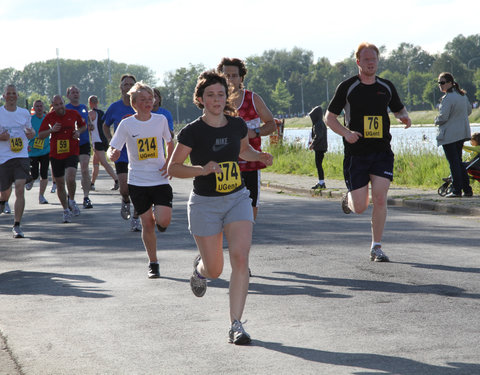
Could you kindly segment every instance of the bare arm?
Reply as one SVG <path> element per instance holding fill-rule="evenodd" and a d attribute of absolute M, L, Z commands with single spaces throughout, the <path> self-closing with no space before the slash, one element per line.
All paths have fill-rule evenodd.
<path fill-rule="evenodd" d="M 406 125 L 405 128 L 406 129 L 410 127 L 411 125 L 411 120 L 405 107 L 403 107 L 399 112 L 395 112 L 394 115 L 399 121 Z"/>
<path fill-rule="evenodd" d="M 264 152 L 260 152 L 256 150 L 250 145 L 248 141 L 248 137 L 244 137 L 241 141 L 240 154 L 239 156 L 243 159 L 247 161 L 259 161 L 263 163 L 268 166 L 273 165 L 273 157 L 271 154 Z"/>
<path fill-rule="evenodd" d="M 207 175 L 211 173 L 222 173 L 222 169 L 216 162 L 212 161 L 203 166 L 197 165 L 193 166 L 185 165 L 184 163 L 191 151 L 191 148 L 180 143 L 177 143 L 169 162 L 167 172 L 169 176 L 180 178 L 189 178 L 203 175 Z"/>
<path fill-rule="evenodd" d="M 253 101 L 258 114 L 259 114 L 260 119 L 264 125 L 260 127 L 260 136 L 264 136 L 272 134 L 276 130 L 276 126 L 273 115 L 264 102 L 262 98 L 258 95 L 254 93 L 253 96 Z M 257 135 L 253 130 L 249 129 L 249 138 L 255 138 Z"/>
<path fill-rule="evenodd" d="M 352 131 L 341 124 L 337 118 L 339 116 L 327 110 L 325 117 L 325 123 L 336 133 L 345 138 L 348 143 L 353 143 L 357 142 L 360 137 L 362 137 L 361 133 L 354 131 Z"/>
<path fill-rule="evenodd" d="M 107 140 L 109 144 L 112 138 L 111 129 L 111 128 L 104 123 L 102 127 L 103 127 L 103 131 L 106 138 Z"/>

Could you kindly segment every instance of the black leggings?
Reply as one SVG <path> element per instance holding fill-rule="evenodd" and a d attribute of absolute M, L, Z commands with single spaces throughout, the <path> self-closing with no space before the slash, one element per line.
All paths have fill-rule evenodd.
<path fill-rule="evenodd" d="M 317 170 L 319 180 L 324 180 L 324 172 L 322 164 L 323 162 L 325 152 L 323 151 L 319 151 L 315 150 L 315 162 Z"/>
<path fill-rule="evenodd" d="M 30 170 L 33 180 L 36 180 L 39 176 L 39 164 L 40 166 L 40 173 L 41 179 L 48 179 L 49 161 L 49 154 L 48 154 L 36 157 L 30 157 Z"/>

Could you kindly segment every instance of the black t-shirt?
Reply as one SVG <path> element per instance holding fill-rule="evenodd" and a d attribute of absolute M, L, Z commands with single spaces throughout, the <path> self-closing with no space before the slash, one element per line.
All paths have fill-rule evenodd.
<path fill-rule="evenodd" d="M 227 116 L 227 124 L 219 128 L 213 127 L 207 124 L 200 118 L 189 124 L 182 129 L 177 137 L 178 142 L 192 149 L 190 155 L 190 160 L 192 165 L 199 165 L 203 166 L 210 161 L 214 161 L 220 164 L 224 172 L 223 176 L 212 173 L 205 176 L 198 176 L 194 178 L 194 193 L 199 195 L 208 196 L 220 196 L 233 193 L 241 189 L 244 185 L 238 165 L 238 159 L 240 151 L 240 141 L 247 136 L 248 129 L 244 120 L 238 117 Z M 228 186 L 224 185 L 228 182 Z"/>
<path fill-rule="evenodd" d="M 342 82 L 337 88 L 334 97 L 330 103 L 328 109 L 328 111 L 339 116 L 344 109 L 345 117 L 345 126 L 351 130 L 359 132 L 363 135 L 356 143 L 350 144 L 344 140 L 345 152 L 346 155 L 364 155 L 391 150 L 390 143 L 391 138 L 390 129 L 390 120 L 388 114 L 388 107 L 393 112 L 398 112 L 404 107 L 393 84 L 390 81 L 377 77 L 375 83 L 370 85 L 363 84 L 358 76 L 354 76 Z"/>

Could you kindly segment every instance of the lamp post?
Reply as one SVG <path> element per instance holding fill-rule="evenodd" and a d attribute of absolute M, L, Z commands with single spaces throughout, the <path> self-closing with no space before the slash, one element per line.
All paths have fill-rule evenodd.
<path fill-rule="evenodd" d="M 470 69 L 470 63 L 471 63 L 476 60 L 480 59 L 480 56 L 476 57 L 475 57 L 469 60 L 467 64 L 467 68 Z"/>
<path fill-rule="evenodd" d="M 329 90 L 328 81 L 328 77 L 326 78 L 324 78 L 324 80 L 326 83 L 326 90 L 327 104 L 328 106 L 329 100 Z"/>
<path fill-rule="evenodd" d="M 60 75 L 59 58 L 59 49 L 57 48 L 56 47 L 57 64 L 57 70 L 58 88 L 58 94 L 61 95 L 61 80 Z"/>
<path fill-rule="evenodd" d="M 305 114 L 304 103 L 303 84 L 303 77 L 300 82 L 301 90 L 301 96 L 302 112 L 302 118 Z"/>

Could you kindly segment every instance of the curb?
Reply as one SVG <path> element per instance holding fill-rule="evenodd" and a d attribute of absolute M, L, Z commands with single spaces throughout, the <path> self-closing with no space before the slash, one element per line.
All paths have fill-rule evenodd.
<path fill-rule="evenodd" d="M 447 214 L 470 216 L 480 216 L 480 208 L 476 207 L 470 207 L 437 202 L 429 200 L 413 199 L 409 196 L 405 196 L 404 198 L 388 198 L 387 206 L 411 208 L 416 210 L 431 211 Z M 280 184 L 272 183 L 266 183 L 262 182 L 261 185 L 264 188 L 274 190 L 280 190 L 280 192 L 285 192 L 321 198 L 341 198 L 344 192 L 337 190 L 318 190 L 313 193 L 310 189 L 288 187 Z"/>

